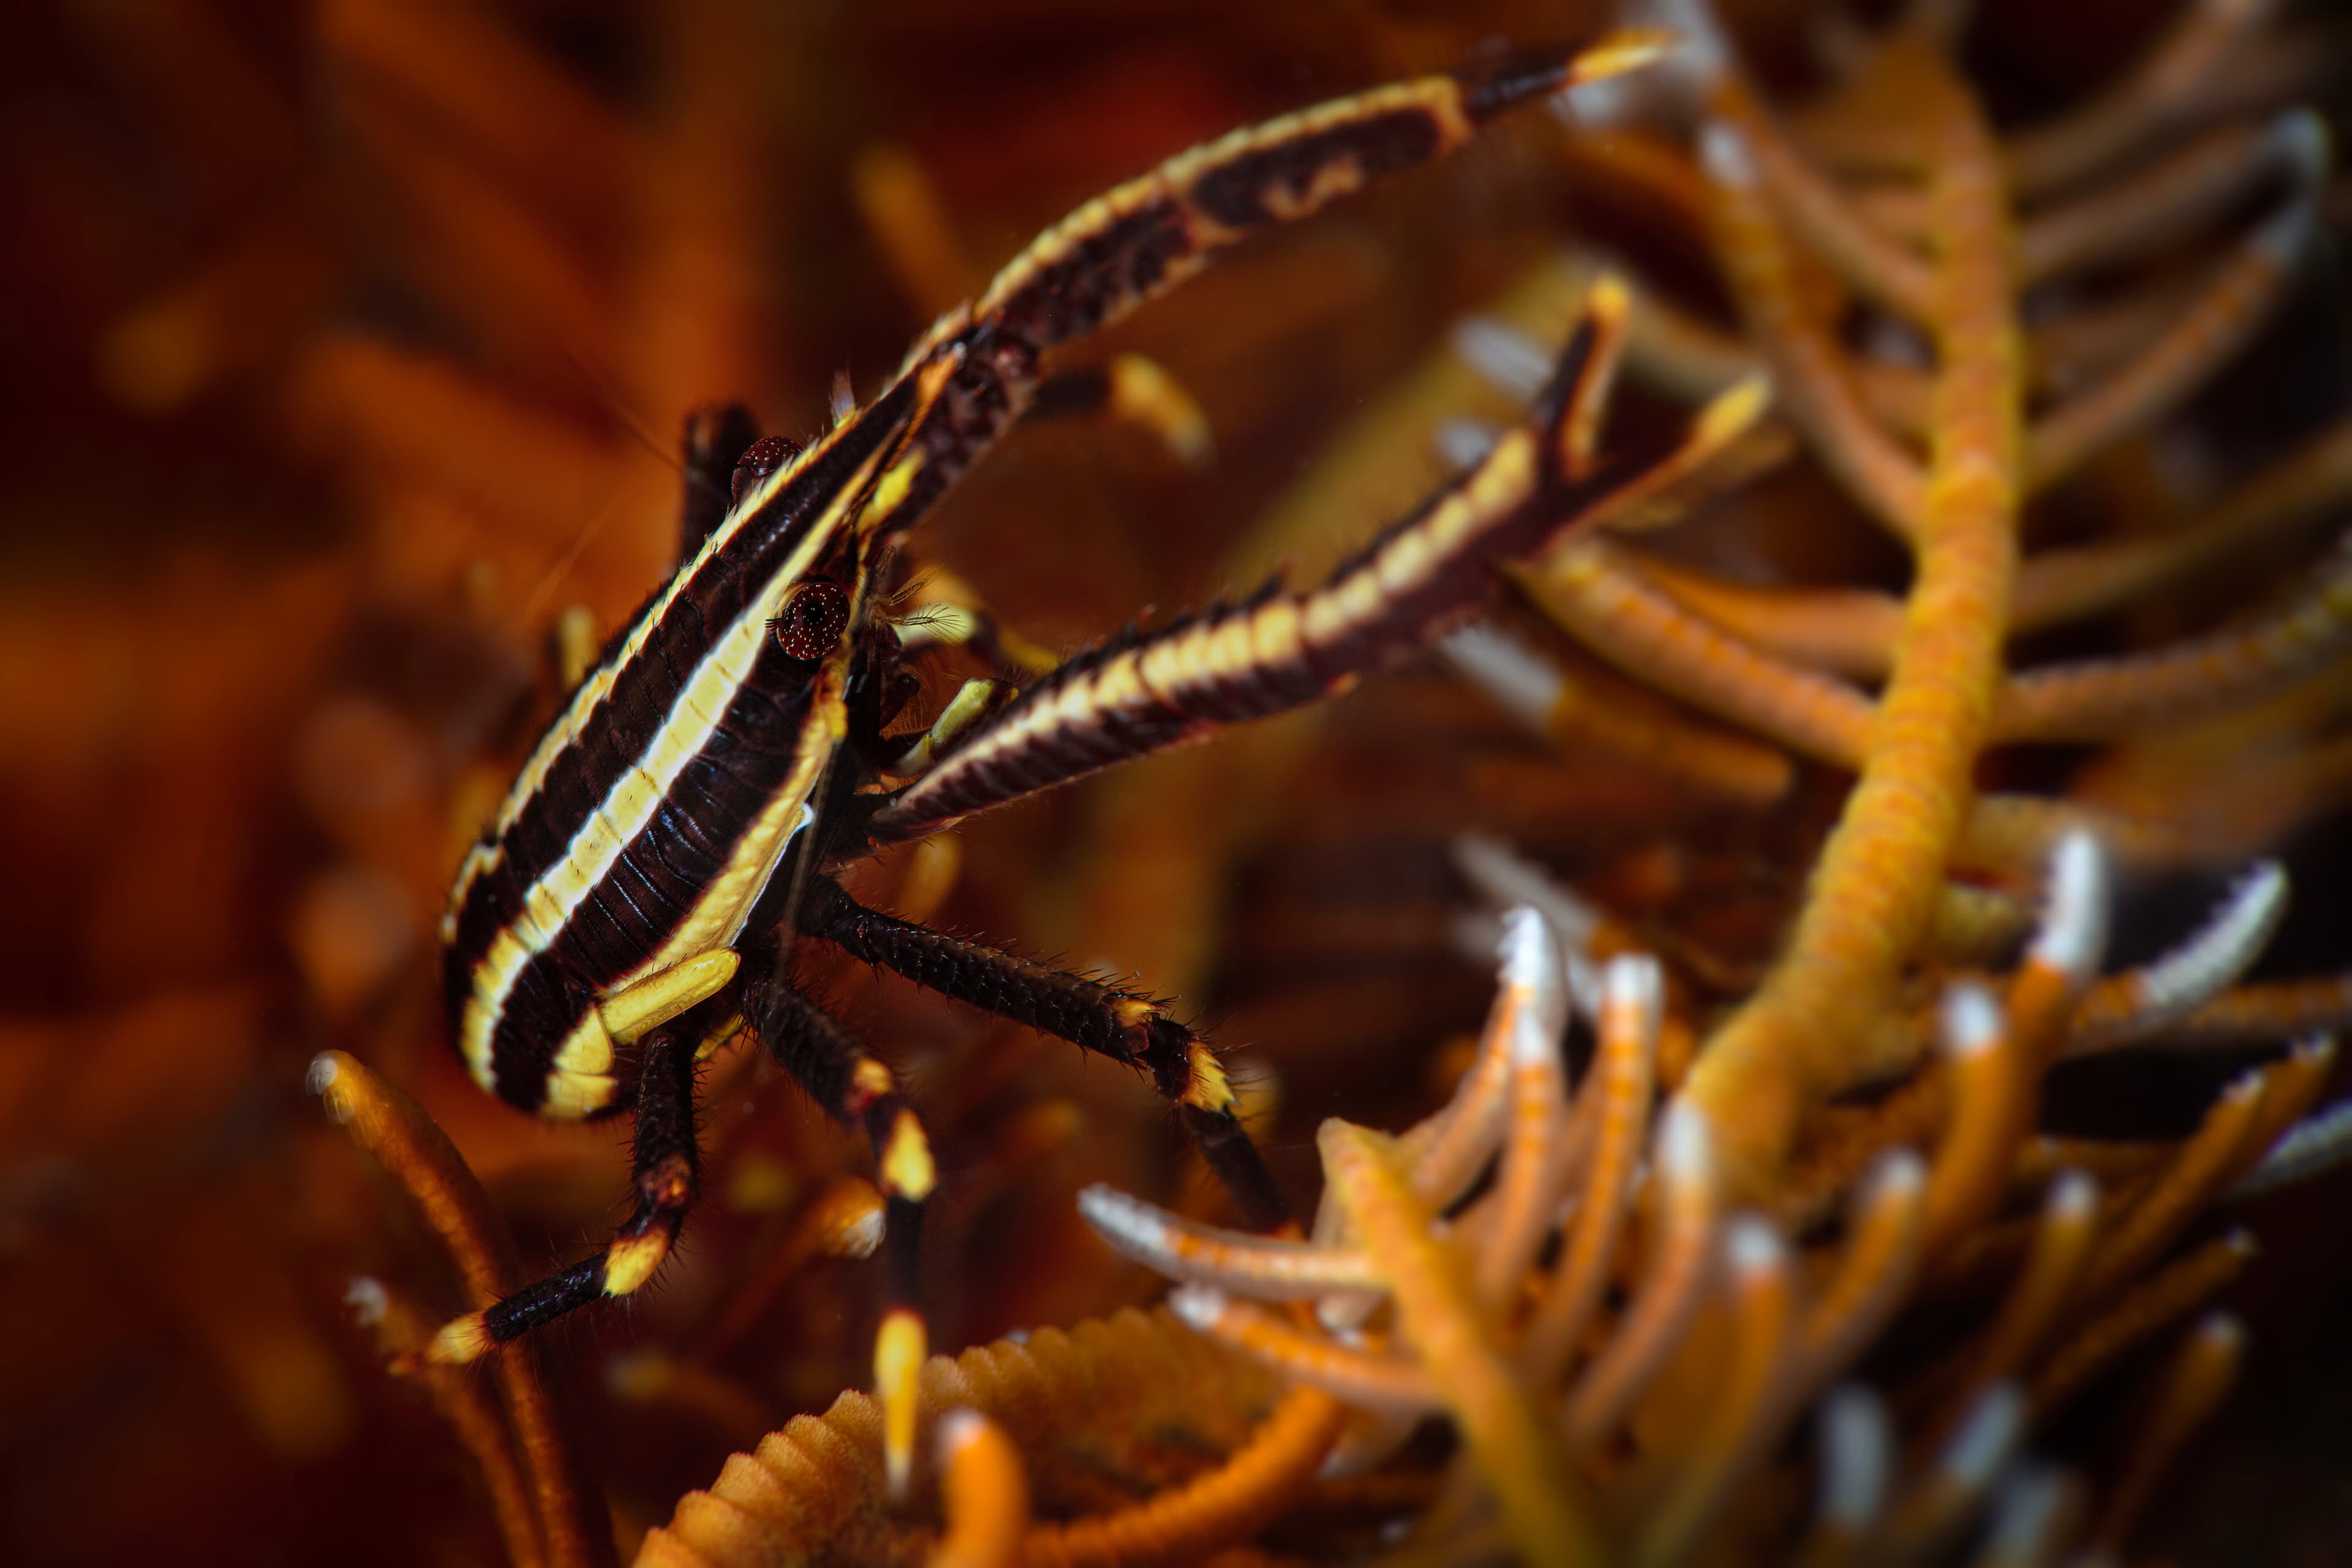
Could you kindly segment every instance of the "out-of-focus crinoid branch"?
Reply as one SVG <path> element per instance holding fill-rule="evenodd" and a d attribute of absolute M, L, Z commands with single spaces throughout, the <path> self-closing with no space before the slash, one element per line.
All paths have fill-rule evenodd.
<path fill-rule="evenodd" d="M 2245 47 L 2276 6 L 2273 0 L 2197 0 L 2126 77 L 2103 95 L 2059 121 L 2018 138 L 2007 153 L 2010 177 L 2021 193 L 2034 196 L 2071 184 L 2121 160 L 2195 102 L 2199 86 L 2221 72 L 2232 54 Z"/>
<path fill-rule="evenodd" d="M 2027 479 L 2032 488 L 2048 487 L 2127 431 L 2165 416 L 2248 342 L 2279 300 L 2317 227 L 2317 207 L 2328 164 L 2325 136 L 2315 119 L 2305 119 L 2310 152 L 2300 163 L 2306 174 L 2286 205 L 2249 237 L 2156 341 L 2099 381 L 2037 420 L 2032 429 Z"/>
<path fill-rule="evenodd" d="M 1568 1563 L 1602 1561 L 1598 1545 L 1560 1479 L 1567 1473 L 1564 1455 L 1506 1362 L 1491 1329 L 1482 1322 L 1460 1260 L 1428 1236 L 1428 1219 L 1391 1155 L 1372 1134 L 1337 1121 L 1327 1123 L 1318 1140 L 1343 1205 L 1381 1267 L 1397 1305 L 1401 1334 L 1438 1374 L 1439 1392 L 1466 1436 L 1475 1463 L 1496 1495 L 1518 1547 L 1533 1561 Z"/>
<path fill-rule="evenodd" d="M 472 1293 L 491 1300 L 520 1268 L 511 1238 L 448 1138 L 411 1100 L 344 1052 L 327 1052 L 313 1059 L 307 1082 L 337 1123 L 401 1185 L 447 1247 Z"/>
<path fill-rule="evenodd" d="M 2246 1333 L 2237 1319 L 2225 1312 L 2210 1313 L 2191 1330 L 2162 1374 L 2147 1415 L 2092 1533 L 2095 1548 L 2120 1554 L 2143 1506 L 2150 1500 L 2157 1480 L 2179 1449 L 2228 1394 L 2242 1358 Z"/>
<path fill-rule="evenodd" d="M 2352 490 L 2352 421 L 2336 422 L 2245 483 L 2189 524 L 2159 533 L 2043 550 L 2021 561 L 2013 589 L 2009 630 L 2012 637 L 2082 621 L 2111 611 L 2327 515 L 2330 508 Z M 1864 679 L 1884 678 L 1900 624 L 1900 600 L 1869 589 L 1770 587 L 1734 582 L 1627 553 L 1626 568 L 1694 614 L 1760 652 L 1810 669 Z"/>
<path fill-rule="evenodd" d="M 1759 732 L 1801 753 L 1842 765 L 1856 765 L 1866 749 L 1873 704 L 1864 693 L 1841 680 L 1791 666 L 1727 634 L 1648 584 L 1608 540 L 1581 538 L 1555 551 L 1538 571 L 1524 571 L 1517 576 L 1538 607 L 1574 638 L 1619 667 L 1693 704 Z"/>
<path fill-rule="evenodd" d="M 1787 140 L 1770 110 L 1741 77 L 1726 40 L 1704 5 L 1685 2 L 1664 7 L 1687 39 L 1676 61 L 1699 89 L 1705 117 L 1731 136 L 1718 139 L 1709 153 L 1710 175 L 1744 192 L 1751 184 L 1768 200 L 1792 237 L 1858 292 L 1900 315 L 1919 320 L 1935 309 L 1936 284 L 1930 267 L 1916 251 L 1885 237 L 1849 205 L 1843 193 Z M 1744 226 L 1754 216 L 1742 214 L 1732 219 Z"/>
<path fill-rule="evenodd" d="M 405 1095 L 346 1053 L 330 1050 L 312 1061 L 308 1080 L 333 1120 L 394 1179 L 448 1249 L 477 1306 L 493 1301 L 522 1277 L 511 1237 L 447 1136 Z M 537 1373 L 534 1352 L 525 1347 L 495 1359 L 520 1448 L 546 1562 L 554 1566 L 611 1562 L 614 1549 L 594 1489 L 572 1453 Z"/>
<path fill-rule="evenodd" d="M 1545 653 L 1490 626 L 1473 626 L 1451 635 L 1442 647 L 1450 663 L 1535 731 L 1571 752 L 1586 748 L 1626 760 L 1702 794 L 1759 808 L 1785 796 L 1795 776 L 1788 756 L 1735 733 L 1686 721 L 1664 703 L 1644 703 L 1639 688 L 1617 689 L 1564 668 Z"/>
<path fill-rule="evenodd" d="M 1283 1397 L 1247 1446 L 1236 1451 L 1223 1467 L 1133 1507 L 1032 1534 L 1024 1542 L 1024 1559 L 1030 1563 L 1081 1568 L 1138 1561 L 1183 1561 L 1197 1558 L 1223 1544 L 1245 1540 L 1263 1527 L 1320 1465 L 1339 1436 L 1346 1411 L 1332 1397 L 1311 1389 L 1298 1389 Z"/>
<path fill-rule="evenodd" d="M 1019 1455 L 1000 1427 L 975 1411 L 951 1410 L 939 1424 L 938 1441 L 946 1528 L 941 1540 L 929 1560 L 929 1568 L 1012 1568 L 1022 1561 L 1022 1542 L 1028 1524 L 1027 1487 Z"/>
<path fill-rule="evenodd" d="M 1712 195 L 1710 233 L 1716 257 L 1772 371 L 1780 401 L 1799 427 L 1810 437 L 1822 462 L 1875 520 L 1905 538 L 1916 534 L 1925 484 L 1916 460 L 1873 418 L 1858 399 L 1835 338 L 1805 294 L 1790 247 L 1761 198 L 1755 161 L 1739 129 L 1719 121 L 1706 125 L 1700 148 Z"/>
<path fill-rule="evenodd" d="M 1926 931 L 1944 865 L 1964 818 L 1975 756 L 1990 718 L 2016 547 L 2016 510 L 2021 488 L 2021 377 L 2009 260 L 2010 224 L 1994 148 L 1972 102 L 1938 59 L 1916 47 L 1907 73 L 1938 156 L 1931 184 L 1932 239 L 1938 276 L 1937 429 L 1916 535 L 1916 567 L 1901 637 L 1857 784 L 1818 865 L 1787 954 L 1759 991 L 1703 1051 L 1685 1092 L 1713 1114 L 1734 1184 L 1752 1190 L 1769 1179 L 1810 1101 L 1843 1085 L 1846 1054 L 1886 998 L 1898 968 Z"/>
<path fill-rule="evenodd" d="M 1844 1197 L 1849 1215 L 1837 1243 L 1795 1247 L 1820 1208 L 1799 1210 L 1801 1230 L 1723 1206 L 1709 1123 L 1687 1101 L 1648 1111 L 1664 998 L 1656 960 L 1621 953 L 1578 987 L 1601 1039 L 1592 1068 L 1565 1101 L 1541 1071 L 1527 1076 L 1533 1042 L 1554 1038 L 1569 963 L 1591 964 L 1603 919 L 1502 846 L 1474 841 L 1462 858 L 1488 896 L 1540 896 L 1561 910 L 1558 926 L 1520 907 L 1504 918 L 1500 984 L 1488 1029 L 1448 1108 L 1396 1140 L 1333 1121 L 1321 1138 L 1334 1202 L 1312 1241 L 1275 1243 L 1196 1225 L 1103 1188 L 1088 1190 L 1081 1211 L 1118 1250 L 1188 1283 L 1171 1304 L 1198 1331 L 1373 1418 L 1345 1450 L 1355 1466 L 1392 1456 L 1405 1418 L 1443 1412 L 1471 1439 L 1466 1461 L 1418 1522 L 1410 1562 L 1527 1538 L 1527 1514 L 1500 1494 L 1549 1473 L 1581 1512 L 1571 1544 L 1674 1563 L 1747 1518 L 1731 1505 L 1793 1415 L 1876 1340 L 1922 1289 L 1997 1285 L 1979 1331 L 1901 1396 L 1933 1460 L 1866 1488 L 1849 1474 L 1814 1531 L 1818 1542 L 1846 1540 L 1854 1562 L 1896 1561 L 1950 1541 L 1989 1509 L 1994 1529 L 2067 1541 L 2082 1521 L 2034 1512 L 2035 1471 L 2004 1474 L 2027 1429 L 2090 1376 L 2215 1290 L 2248 1255 L 2236 1240 L 2161 1265 L 2180 1228 L 2305 1116 L 2325 1080 L 2332 1049 L 2304 1045 L 2222 1094 L 2194 1137 L 2112 1166 L 2115 1198 L 2027 1139 L 2040 1083 L 2103 960 L 2113 889 L 2099 842 L 2076 827 L 2056 839 L 2040 925 L 2001 993 L 1973 980 L 1954 985 L 1941 1011 L 1945 1051 L 1858 1122 L 1853 1142 L 1803 1176 Z M 2181 953 L 2158 961 L 2157 992 L 2200 995 L 2261 940 L 2277 877 L 2257 872 Z M 1515 1235 L 1534 1172 L 1558 1193 L 1538 1252 Z M 1297 1301 L 1318 1290 L 1323 1334 L 1246 1301 Z M 2046 1180 L 2039 1220 L 2000 1221 L 2003 1201 Z M 1492 1247 L 1514 1258 L 1520 1290 L 1481 1289 Z M 1529 1408 L 1554 1424 L 1540 1445 L 1523 1436 Z M 1482 1189 L 1467 1174 L 1490 1157 L 1496 1173 Z M 2332 1152 L 2342 1138 L 2315 1131 L 2303 1141 Z M 1627 1282 L 1621 1306 L 1599 1289 L 1608 1279 Z M 1467 1193 L 1442 1221 L 1437 1203 Z"/>
<path fill-rule="evenodd" d="M 2036 1411 L 2045 1415 L 2062 1406 L 2092 1378 L 2141 1343 L 2218 1293 L 2252 1260 L 2257 1247 L 2249 1232 L 2234 1229 L 2151 1275 L 2054 1351 L 2031 1387 L 2031 1399 Z"/>
<path fill-rule="evenodd" d="M 2079 199 L 2036 213 L 2020 234 L 2020 277 L 2029 286 L 2059 275 L 2133 261 L 2193 234 L 2281 173 L 2307 179 L 2317 129 L 2308 110 L 2294 110 L 2277 116 L 2267 125 L 2229 126 Z"/>
<path fill-rule="evenodd" d="M 355 1279 L 345 1298 L 356 1319 L 373 1331 L 380 1350 L 396 1373 L 418 1379 L 476 1465 L 512 1568 L 538 1568 L 545 1560 L 532 1489 L 518 1463 L 504 1419 L 477 1378 L 463 1369 L 427 1361 L 425 1351 L 438 1321 L 376 1279 Z"/>

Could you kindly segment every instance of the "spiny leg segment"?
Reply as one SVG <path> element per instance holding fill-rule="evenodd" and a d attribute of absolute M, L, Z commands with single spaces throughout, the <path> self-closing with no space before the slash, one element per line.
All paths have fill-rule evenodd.
<path fill-rule="evenodd" d="M 1211 1048 L 1157 1002 L 1132 992 L 956 938 L 861 906 L 827 877 L 811 877 L 793 917 L 802 933 L 832 943 L 856 958 L 891 970 L 929 989 L 1149 1072 L 1158 1091 L 1176 1105 L 1191 1135 L 1253 1229 L 1276 1230 L 1289 1220 L 1287 1206 L 1239 1121 L 1231 1084 Z"/>

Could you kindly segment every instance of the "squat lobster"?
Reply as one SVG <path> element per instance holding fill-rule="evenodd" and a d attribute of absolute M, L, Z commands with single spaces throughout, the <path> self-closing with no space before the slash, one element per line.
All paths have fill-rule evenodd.
<path fill-rule="evenodd" d="M 883 736 L 904 700 L 899 637 L 881 616 L 906 531 L 1037 397 L 1047 351 L 1119 318 L 1248 234 L 1455 148 L 1507 107 L 1646 61 L 1661 46 L 1654 36 L 1625 34 L 1501 68 L 1396 84 L 1226 136 L 1089 203 L 1033 243 L 977 300 L 937 322 L 885 390 L 803 451 L 728 408 L 688 421 L 682 563 L 580 683 L 459 871 L 441 931 L 452 1037 L 478 1082 L 513 1105 L 554 1119 L 635 1112 L 637 1208 L 604 1251 L 443 1328 L 432 1354 L 461 1363 L 601 1296 L 633 1292 L 665 1259 L 697 1186 L 692 1068 L 701 1049 L 746 1024 L 829 1113 L 871 1138 L 887 1203 L 887 1304 L 875 1357 L 893 1487 L 908 1474 L 925 1331 L 913 1305 L 919 1216 L 935 1178 L 926 1137 L 889 1072 L 784 976 L 788 933 L 818 939 L 949 995 L 1147 1070 L 1255 1227 L 1284 1225 L 1285 1203 L 1236 1117 L 1234 1095 L 1213 1051 L 1155 1001 L 861 908 L 832 874 L 878 847 L 1231 722 L 1306 704 L 1413 647 L 1484 597 L 1491 566 L 1665 481 L 1722 446 L 1757 409 L 1752 389 L 1703 416 L 1676 446 L 1599 468 L 1588 451 L 1624 303 L 1622 290 L 1596 289 L 1531 420 L 1308 594 L 1270 584 L 1255 595 L 1081 653 L 1022 692 L 974 682 L 897 765 L 925 770 L 894 793 L 884 783 L 907 739 Z"/>

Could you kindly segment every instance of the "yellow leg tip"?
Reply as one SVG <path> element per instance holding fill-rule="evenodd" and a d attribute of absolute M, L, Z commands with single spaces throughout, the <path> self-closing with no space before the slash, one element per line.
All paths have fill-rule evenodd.
<path fill-rule="evenodd" d="M 436 1332 L 427 1350 L 427 1360 L 435 1363 L 460 1365 L 471 1363 L 488 1351 L 493 1344 L 481 1312 L 474 1312 L 453 1320 Z"/>
<path fill-rule="evenodd" d="M 895 1501 L 905 1498 L 909 1481 L 917 1425 L 919 1373 L 927 1353 L 927 1331 L 919 1316 L 908 1308 L 894 1308 L 886 1314 L 877 1336 L 875 1356 L 877 1394 L 883 1410 L 886 1470 L 890 1498 Z"/>
<path fill-rule="evenodd" d="M 641 1235 L 614 1243 L 606 1255 L 604 1293 L 608 1296 L 628 1295 L 645 1284 L 666 1258 L 671 1240 L 667 1232 L 656 1228 Z"/>

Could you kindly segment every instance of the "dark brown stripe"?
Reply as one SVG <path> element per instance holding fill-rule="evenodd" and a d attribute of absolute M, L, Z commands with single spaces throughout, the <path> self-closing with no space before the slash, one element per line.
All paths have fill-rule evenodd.
<path fill-rule="evenodd" d="M 1327 169 L 1352 163 L 1366 184 L 1430 160 L 1444 148 L 1444 130 L 1430 109 L 1403 106 L 1255 149 L 1199 174 L 1185 194 L 1192 205 L 1228 230 L 1267 225 L 1297 209 Z"/>
<path fill-rule="evenodd" d="M 1027 284 L 998 303 L 989 319 L 1040 350 L 1087 334 L 1151 296 L 1166 280 L 1172 263 L 1202 250 L 1184 211 L 1174 200 L 1160 199 L 1118 218 L 1094 232 L 1076 238 L 1062 255 L 1043 265 Z"/>
<path fill-rule="evenodd" d="M 492 1042 L 491 1068 L 493 1087 L 500 1099 L 521 1109 L 535 1110 L 545 1101 L 547 1074 L 557 1048 L 594 1002 L 593 991 L 540 955 L 522 966 L 508 994 Z"/>

